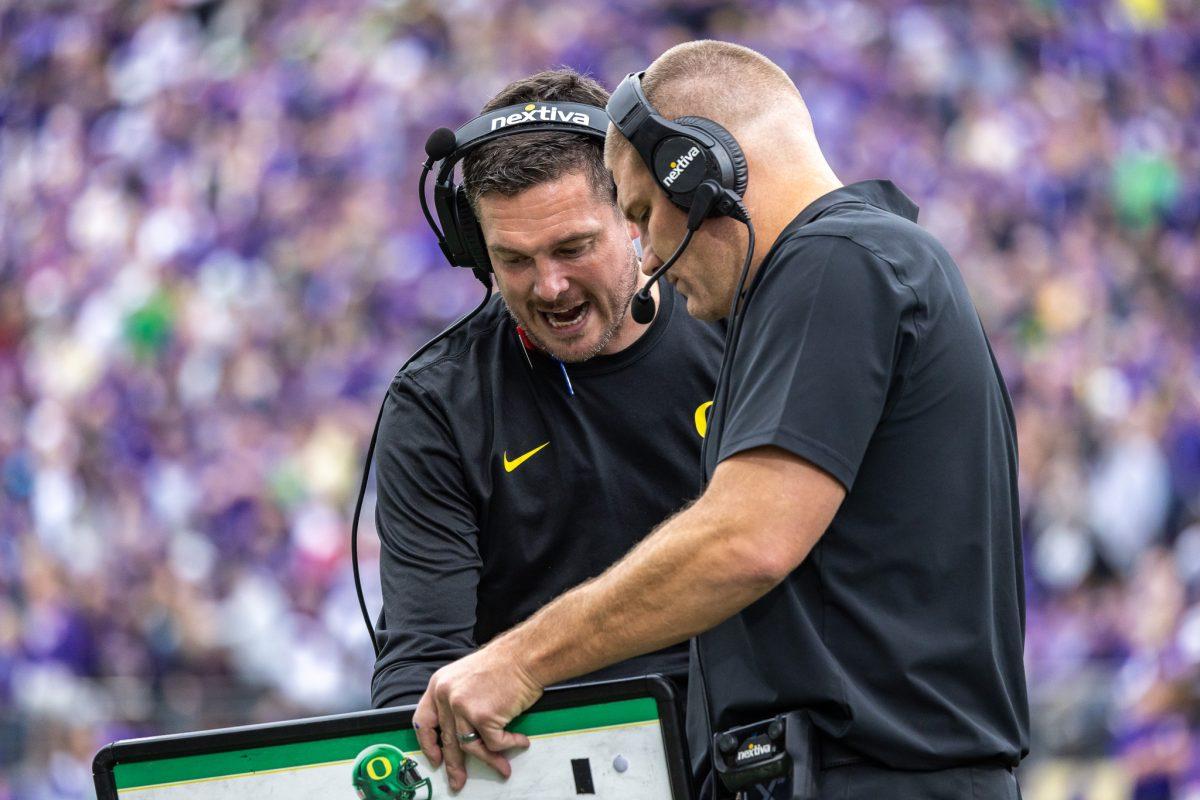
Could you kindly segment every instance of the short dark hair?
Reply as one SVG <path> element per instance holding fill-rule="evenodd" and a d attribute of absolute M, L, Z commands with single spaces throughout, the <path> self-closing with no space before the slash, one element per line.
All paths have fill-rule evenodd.
<path fill-rule="evenodd" d="M 583 171 L 597 196 L 615 204 L 615 186 L 603 159 L 604 140 L 589 135 L 552 131 L 503 137 L 480 146 L 463 159 L 463 184 L 472 207 L 478 216 L 480 196 L 494 192 L 510 197 L 535 185 L 554 180 L 569 172 Z M 604 108 L 610 95 L 596 80 L 567 67 L 544 71 L 510 83 L 484 106 L 483 113 L 514 104 L 544 101 L 584 103 Z"/>

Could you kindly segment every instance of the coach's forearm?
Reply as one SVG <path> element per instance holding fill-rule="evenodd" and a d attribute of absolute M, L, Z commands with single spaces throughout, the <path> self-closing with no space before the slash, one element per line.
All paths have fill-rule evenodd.
<path fill-rule="evenodd" d="M 561 596 L 495 642 L 518 656 L 533 678 L 545 687 L 626 659 L 682 641 L 723 621 L 770 590 L 783 577 L 763 559 L 761 550 L 745 529 L 746 520 L 725 498 L 704 496 L 692 506 L 671 518 L 604 574 Z"/>

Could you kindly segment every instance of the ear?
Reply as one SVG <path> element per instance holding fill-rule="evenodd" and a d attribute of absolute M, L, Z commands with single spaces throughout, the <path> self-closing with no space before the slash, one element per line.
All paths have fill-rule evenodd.
<path fill-rule="evenodd" d="M 486 198 L 480 198 L 477 202 L 477 207 L 472 207 L 471 210 L 472 215 L 478 224 L 480 231 L 486 240 L 488 230 L 490 214 L 488 212 L 488 203 Z"/>
<path fill-rule="evenodd" d="M 627 230 L 631 240 L 635 240 L 640 237 L 639 231 L 637 225 L 632 222 L 626 221 Z"/>

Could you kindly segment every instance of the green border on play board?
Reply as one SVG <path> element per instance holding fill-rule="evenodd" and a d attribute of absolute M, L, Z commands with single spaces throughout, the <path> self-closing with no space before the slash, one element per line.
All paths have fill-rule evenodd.
<path fill-rule="evenodd" d="M 419 749 L 414 732 L 410 728 L 284 745 L 276 745 L 209 754 L 168 758 L 115 765 L 113 772 L 118 791 L 165 784 L 233 776 L 352 760 L 367 745 L 382 743 L 392 744 L 407 753 Z M 654 721 L 658 719 L 657 702 L 652 698 L 639 698 L 561 709 L 529 713 L 518 718 L 509 729 L 530 736 L 538 736 Z"/>

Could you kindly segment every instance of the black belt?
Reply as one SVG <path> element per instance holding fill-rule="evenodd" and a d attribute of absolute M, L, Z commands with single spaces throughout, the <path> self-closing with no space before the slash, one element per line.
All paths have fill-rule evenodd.
<path fill-rule="evenodd" d="M 864 764 L 886 770 L 909 771 L 936 771 L 936 768 L 931 770 L 900 770 L 868 757 L 864 756 L 841 741 L 824 736 L 819 736 L 818 749 L 821 769 L 829 769 L 856 764 Z M 941 768 L 942 769 L 973 768 L 1002 768 L 1012 773 L 1015 766 L 999 758 L 991 758 L 961 763 Z"/>
<path fill-rule="evenodd" d="M 791 796 L 812 799 L 818 797 L 818 772 L 855 765 L 863 765 L 873 770 L 911 776 L 940 773 L 946 770 L 981 768 L 1012 771 L 1014 766 L 997 758 L 957 764 L 928 770 L 899 769 L 862 754 L 839 740 L 827 736 L 814 726 L 807 712 L 791 712 L 769 719 L 730 729 L 713 737 L 713 770 L 712 797 L 744 797 L 751 786 L 774 785 L 779 778 L 789 781 Z"/>

